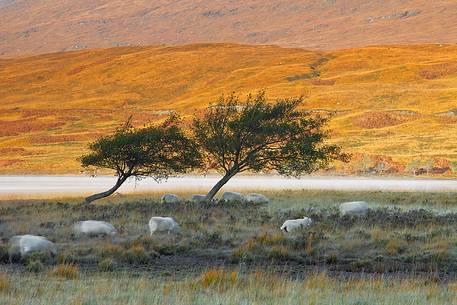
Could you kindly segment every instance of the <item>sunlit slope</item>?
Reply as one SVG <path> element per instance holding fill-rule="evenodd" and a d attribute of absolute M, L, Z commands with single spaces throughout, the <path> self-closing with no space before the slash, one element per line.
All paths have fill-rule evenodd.
<path fill-rule="evenodd" d="M 220 94 L 236 91 L 242 95 L 265 88 L 270 98 L 303 95 L 306 99 L 304 107 L 317 111 L 336 111 L 337 115 L 333 120 L 334 140 L 351 152 L 372 155 L 389 156 L 403 165 L 413 160 L 444 159 L 457 161 L 457 46 L 447 45 L 401 46 L 371 47 L 329 52 L 312 52 L 299 49 L 288 49 L 272 46 L 254 46 L 223 44 L 201 44 L 176 47 L 126 47 L 52 54 L 18 59 L 0 60 L 0 173 L 63 173 L 78 172 L 80 168 L 76 159 L 85 149 L 88 142 L 109 131 L 132 114 L 137 123 L 162 118 L 169 110 L 177 110 L 188 116 L 217 99 Z"/>
<path fill-rule="evenodd" d="M 122 46 L 152 45 L 165 44 L 178 45 L 207 42 L 277 45 L 284 47 L 299 47 L 316 50 L 331 50 L 371 45 L 445 43 L 457 43 L 457 1 L 453 0 L 297 0 L 290 1 L 278 0 L 179 0 L 137 0 L 133 1 L 117 0 L 42 0 L 38 1 L 22 0 L 0 0 L 0 58 L 11 58 L 21 55 L 32 55 L 64 51 Z"/>

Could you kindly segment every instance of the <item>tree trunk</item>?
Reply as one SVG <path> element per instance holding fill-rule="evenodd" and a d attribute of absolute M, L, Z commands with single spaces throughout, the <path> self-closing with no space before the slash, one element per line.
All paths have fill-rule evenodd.
<path fill-rule="evenodd" d="M 217 192 L 235 175 L 236 175 L 237 171 L 230 171 L 226 173 L 222 179 L 218 181 L 215 185 L 209 192 L 206 196 L 206 200 L 208 201 L 212 201 Z"/>
<path fill-rule="evenodd" d="M 127 180 L 128 176 L 120 176 L 117 180 L 115 185 L 110 189 L 104 192 L 98 193 L 85 198 L 85 203 L 88 204 L 96 200 L 107 197 L 111 195 Z"/>

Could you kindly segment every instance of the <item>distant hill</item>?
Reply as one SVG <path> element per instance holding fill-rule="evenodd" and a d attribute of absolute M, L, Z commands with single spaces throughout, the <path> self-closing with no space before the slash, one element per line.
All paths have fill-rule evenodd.
<path fill-rule="evenodd" d="M 137 0 L 133 1 L 115 0 L 42 0 L 38 1 L 22 0 L 0 0 L 0 58 L 92 48 L 162 44 L 172 45 L 207 42 L 226 42 L 252 44 L 271 44 L 287 47 L 300 47 L 313 50 L 326 50 L 385 44 L 451 43 L 457 43 L 457 0 L 298 0 L 294 1 L 272 0 L 234 0 L 230 1 L 210 0 L 183 0 L 179 1 L 163 0 Z"/>
<path fill-rule="evenodd" d="M 136 124 L 162 119 L 171 109 L 182 112 L 187 118 L 218 98 L 220 94 L 236 91 L 243 95 L 265 87 L 270 98 L 304 95 L 306 99 L 304 107 L 317 113 L 336 113 L 331 125 L 335 141 L 354 154 L 353 163 L 339 170 L 352 173 L 381 172 L 419 173 L 451 167 L 453 161 L 457 161 L 457 45 L 383 46 L 324 52 L 266 46 L 254 46 L 230 44 L 199 44 L 173 47 L 123 47 L 50 54 L 23 58 L 0 60 L 0 173 L 77 173 L 80 169 L 76 158 L 84 152 L 89 142 L 108 132 L 133 113 Z"/>

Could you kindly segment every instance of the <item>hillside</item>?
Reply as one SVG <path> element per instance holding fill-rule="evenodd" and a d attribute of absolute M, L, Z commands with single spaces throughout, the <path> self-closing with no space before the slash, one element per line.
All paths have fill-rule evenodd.
<path fill-rule="evenodd" d="M 235 0 L 230 1 L 210 0 L 184 0 L 180 1 L 160 0 L 155 1 L 139 0 L 132 1 L 114 0 L 43 0 L 39 1 L 19 0 L 0 0 L 0 57 L 9 58 L 19 55 L 30 55 L 90 48 L 103 48 L 117 46 L 158 45 L 162 44 L 173 45 L 209 42 L 226 42 L 252 44 L 271 44 L 287 47 L 301 47 L 314 50 L 327 50 L 385 44 L 451 43 L 457 43 L 457 1 L 453 0 L 300 0 L 291 1 Z"/>
<path fill-rule="evenodd" d="M 353 163 L 343 170 L 353 173 L 373 170 L 381 161 L 388 165 L 385 171 L 405 171 L 405 164 L 412 170 L 420 164 L 449 167 L 449 161 L 457 161 L 457 46 L 439 45 L 366 47 L 339 51 L 315 52 L 271 46 L 253 46 L 229 44 L 201 44 L 173 47 L 124 47 L 51 54 L 17 59 L 0 60 L 0 173 L 77 173 L 80 169 L 76 158 L 84 152 L 88 142 L 111 130 L 132 113 L 136 123 L 159 119 L 172 109 L 190 115 L 217 99 L 220 94 L 236 91 L 243 95 L 266 87 L 269 98 L 305 95 L 305 108 L 318 112 L 337 111 L 331 125 L 334 132 L 334 139 L 348 151 L 355 153 Z"/>

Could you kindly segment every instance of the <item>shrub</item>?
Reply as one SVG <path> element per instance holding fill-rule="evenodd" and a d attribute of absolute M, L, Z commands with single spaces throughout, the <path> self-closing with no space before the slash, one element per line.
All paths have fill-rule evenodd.
<path fill-rule="evenodd" d="M 78 277 L 78 267 L 72 264 L 60 264 L 54 268 L 51 273 L 54 276 L 63 278 L 68 279 L 74 279 Z"/>

